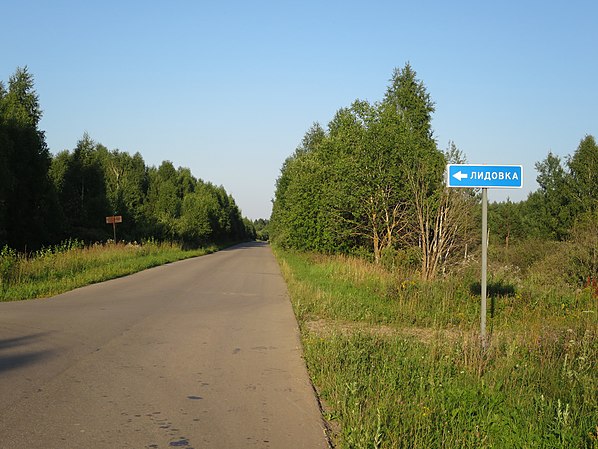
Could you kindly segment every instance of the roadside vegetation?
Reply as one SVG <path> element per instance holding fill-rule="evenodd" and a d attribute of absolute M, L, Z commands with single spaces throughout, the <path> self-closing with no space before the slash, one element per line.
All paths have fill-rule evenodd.
<path fill-rule="evenodd" d="M 180 244 L 162 243 L 150 240 L 139 244 L 110 243 L 86 246 L 78 240 L 70 240 L 58 245 L 41 249 L 30 255 L 20 254 L 7 247 L 0 250 L 0 301 L 7 301 L 36 298 L 45 298 L 87 285 L 131 274 L 152 267 L 192 257 L 204 255 L 219 250 L 218 246 L 212 245 L 192 250 L 184 250 Z"/>
<path fill-rule="evenodd" d="M 252 222 L 243 217 L 233 198 L 224 188 L 195 177 L 187 167 L 176 167 L 168 159 L 156 167 L 147 165 L 140 153 L 131 154 L 117 149 L 110 150 L 85 133 L 72 149 L 54 149 L 57 154 L 51 154 L 45 140 L 45 132 L 39 129 L 42 111 L 32 74 L 25 68 L 18 68 L 5 86 L 0 80 L 0 249 L 6 245 L 24 254 L 74 238 L 89 244 L 114 239 L 112 226 L 106 224 L 106 216 L 121 216 L 123 221 L 116 226 L 116 241 L 140 241 L 150 239 L 179 242 L 187 248 L 197 248 L 213 242 L 235 241 L 256 238 Z"/>
<path fill-rule="evenodd" d="M 557 282 L 539 287 L 536 278 L 551 261 L 550 256 L 525 268 L 526 276 L 502 259 L 494 259 L 494 272 L 502 273 L 490 280 L 491 304 L 488 320 L 490 343 L 485 352 L 481 348 L 479 337 L 479 297 L 476 292 L 477 264 L 467 264 L 458 275 L 424 282 L 415 271 L 391 270 L 352 256 L 328 256 L 277 249 L 276 253 L 288 284 L 291 298 L 300 327 L 308 369 L 321 400 L 334 445 L 340 448 L 598 448 L 598 381 L 596 361 L 598 357 L 597 292 L 590 287 L 572 290 Z"/>
<path fill-rule="evenodd" d="M 536 165 L 539 188 L 524 201 L 495 203 L 489 206 L 488 346 L 484 349 L 480 339 L 480 300 L 481 212 L 479 192 L 471 189 L 447 189 L 443 178 L 446 163 L 465 163 L 467 158 L 452 141 L 443 151 L 438 146 L 430 123 L 435 104 L 409 63 L 393 73 L 381 102 L 357 101 L 339 110 L 325 128 L 316 122 L 280 170 L 268 231 L 287 282 L 300 327 L 309 371 L 320 398 L 335 446 L 346 448 L 598 448 L 598 145 L 592 135 L 585 135 L 571 155 L 563 159 L 551 153 Z"/>
<path fill-rule="evenodd" d="M 224 188 L 195 177 L 188 168 L 174 166 L 171 161 L 164 161 L 157 167 L 146 165 L 140 153 L 131 154 L 117 149 L 110 150 L 85 133 L 73 149 L 51 154 L 39 125 L 43 113 L 32 75 L 26 68 L 18 68 L 5 85 L 0 80 L 0 301 L 47 297 L 81 286 L 125 275 L 158 265 L 211 252 L 223 245 L 257 238 L 254 224 L 242 215 L 233 198 Z M 107 221 L 115 216 L 120 217 L 115 229 Z"/>

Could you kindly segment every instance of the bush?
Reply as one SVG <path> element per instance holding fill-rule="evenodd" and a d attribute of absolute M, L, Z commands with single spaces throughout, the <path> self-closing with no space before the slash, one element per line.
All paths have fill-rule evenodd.
<path fill-rule="evenodd" d="M 537 262 L 545 258 L 547 254 L 558 252 L 563 245 L 562 242 L 551 241 L 535 239 L 530 239 L 507 246 L 503 245 L 491 245 L 489 248 L 489 262 L 504 265 L 511 265 L 518 268 L 524 274 Z"/>
<path fill-rule="evenodd" d="M 598 280 L 598 210 L 593 212 L 582 215 L 576 222 L 571 232 L 570 269 L 570 277 L 576 281 L 578 285 L 590 284 L 594 281 Z"/>
<path fill-rule="evenodd" d="M 401 249 L 396 249 L 391 247 L 382 249 L 380 261 L 381 265 L 388 271 L 395 271 L 397 270 L 406 272 L 411 274 L 419 269 L 421 264 L 422 254 L 421 248 L 417 247 L 412 247 Z M 362 257 L 367 260 L 371 260 L 371 253 L 369 258 Z"/>
<path fill-rule="evenodd" d="M 3 296 L 10 285 L 14 282 L 16 275 L 18 267 L 19 262 L 18 257 L 15 251 L 7 246 L 4 246 L 0 252 L 0 283 Z"/>

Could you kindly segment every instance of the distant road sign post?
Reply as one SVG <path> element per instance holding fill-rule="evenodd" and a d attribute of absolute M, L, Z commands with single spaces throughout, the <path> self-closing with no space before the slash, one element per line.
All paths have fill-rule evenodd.
<path fill-rule="evenodd" d="M 107 216 L 106 219 L 106 224 L 112 224 L 113 228 L 113 233 L 114 243 L 116 243 L 116 224 L 118 223 L 122 223 L 122 216 L 118 216 L 115 215 L 111 216 Z"/>
<path fill-rule="evenodd" d="M 494 165 L 472 164 L 448 164 L 446 170 L 446 183 L 448 188 L 482 188 L 482 238 L 481 303 L 480 336 L 484 349 L 487 345 L 486 336 L 487 285 L 487 249 L 488 241 L 487 218 L 488 199 L 487 188 L 504 189 L 523 188 L 523 167 L 519 165 Z"/>

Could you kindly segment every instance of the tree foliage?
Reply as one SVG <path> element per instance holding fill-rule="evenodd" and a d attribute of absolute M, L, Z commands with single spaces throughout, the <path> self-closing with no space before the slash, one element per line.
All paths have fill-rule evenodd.
<path fill-rule="evenodd" d="M 35 91 L 33 77 L 26 68 L 18 68 L 9 80 L 8 89 L 0 86 L 0 244 L 4 243 L 16 248 L 34 247 L 46 240 L 53 238 L 58 228 L 56 217 L 56 199 L 48 177 L 48 171 L 51 161 L 51 157 L 45 141 L 44 133 L 37 128 L 42 115 L 38 96 Z"/>
<path fill-rule="evenodd" d="M 598 146 L 593 136 L 587 135 L 581 140 L 577 149 L 567 162 L 570 187 L 576 215 L 598 210 Z"/>
<path fill-rule="evenodd" d="M 112 237 L 111 228 L 105 224 L 105 216 L 120 215 L 124 218 L 117 231 L 119 239 L 136 240 L 151 238 L 177 240 L 188 246 L 196 246 L 212 241 L 235 241 L 256 235 L 253 225 L 242 216 L 232 197 L 224 189 L 195 178 L 188 168 L 175 168 L 171 162 L 165 161 L 158 167 L 148 167 L 139 153 L 133 155 L 119 150 L 111 150 L 95 142 L 86 132 L 71 151 L 64 150 L 52 157 L 46 144 L 44 134 L 38 127 L 42 114 L 32 77 L 26 68 L 19 68 L 10 79 L 7 88 L 0 82 L 0 247 L 8 245 L 19 250 L 33 249 L 68 238 L 75 238 L 86 241 L 102 241 Z"/>
<path fill-rule="evenodd" d="M 529 238 L 556 240 L 563 241 L 573 237 L 573 228 L 581 216 L 591 216 L 598 208 L 598 146 L 593 136 L 587 135 L 580 142 L 576 150 L 564 160 L 550 151 L 546 158 L 536 164 L 539 189 L 528 196 L 527 200 L 516 204 L 509 202 L 494 204 L 490 206 L 491 222 L 491 232 L 505 242 L 511 237 L 521 240 Z"/>
<path fill-rule="evenodd" d="M 327 252 L 353 252 L 370 254 L 373 260 L 379 263 L 385 254 L 415 247 L 420 249 L 423 277 L 432 278 L 448 260 L 451 252 L 464 241 L 461 227 L 455 225 L 459 201 L 465 199 L 462 195 L 448 193 L 444 187 L 443 176 L 446 157 L 437 147 L 431 128 L 431 116 L 434 106 L 423 83 L 417 79 L 415 71 L 408 65 L 394 71 L 383 101 L 374 103 L 359 100 L 337 112 L 325 130 L 317 123 L 310 129 L 293 155 L 284 162 L 277 184 L 270 227 L 270 237 L 279 244 L 294 248 Z M 460 210 L 462 216 L 468 213 Z"/>

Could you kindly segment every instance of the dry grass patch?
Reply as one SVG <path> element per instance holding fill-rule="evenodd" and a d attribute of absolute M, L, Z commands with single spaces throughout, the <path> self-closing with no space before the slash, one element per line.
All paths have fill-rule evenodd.
<path fill-rule="evenodd" d="M 303 322 L 304 330 L 316 337 L 324 338 L 336 335 L 350 336 L 358 334 L 367 334 L 380 337 L 402 337 L 413 338 L 423 343 L 431 343 L 440 340 L 450 343 L 455 343 L 463 339 L 466 333 L 462 330 L 456 328 L 452 329 L 431 328 L 417 327 L 401 327 L 386 325 L 377 325 L 361 322 L 339 321 L 335 320 L 318 319 Z"/>

